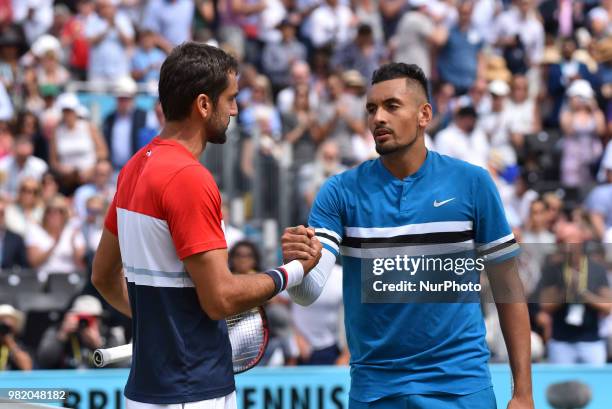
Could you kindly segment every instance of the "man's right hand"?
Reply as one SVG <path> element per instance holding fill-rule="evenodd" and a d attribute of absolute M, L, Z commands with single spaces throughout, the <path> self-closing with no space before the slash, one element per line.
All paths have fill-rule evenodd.
<path fill-rule="evenodd" d="M 281 240 L 282 244 L 283 258 L 284 262 L 287 263 L 293 260 L 298 260 L 302 265 L 306 274 L 319 262 L 321 255 L 322 245 L 315 235 L 314 229 L 300 225 L 300 226 L 286 228 Z"/>

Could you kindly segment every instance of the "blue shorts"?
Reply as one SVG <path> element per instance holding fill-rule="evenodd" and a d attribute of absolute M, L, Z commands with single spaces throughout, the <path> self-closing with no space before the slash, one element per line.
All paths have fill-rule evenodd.
<path fill-rule="evenodd" d="M 368 403 L 356 401 L 352 399 L 349 400 L 349 409 L 497 409 L 496 399 L 492 387 L 491 387 L 478 392 L 466 395 L 447 395 L 443 394 L 433 395 L 407 395 L 396 397 L 382 399 Z"/>

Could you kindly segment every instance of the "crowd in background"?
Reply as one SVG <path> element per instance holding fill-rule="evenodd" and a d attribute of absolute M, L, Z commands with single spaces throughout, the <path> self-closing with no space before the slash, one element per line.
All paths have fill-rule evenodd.
<path fill-rule="evenodd" d="M 612 242 L 612 91 L 612 0 L 7 0 L 0 0 L 0 267 L 0 370 L 12 369 L 88 367 L 92 349 L 129 342 L 130 323 L 111 309 L 88 283 L 88 274 L 120 168 L 163 127 L 164 118 L 155 96 L 160 65 L 173 47 L 190 39 L 221 47 L 240 61 L 239 117 L 230 125 L 236 152 L 235 175 L 241 187 L 232 196 L 242 199 L 241 215 L 224 207 L 230 267 L 238 275 L 272 267 L 261 256 L 260 238 L 266 233 L 253 217 L 253 186 L 265 193 L 265 217 L 277 217 L 283 208 L 290 208 L 287 224 L 307 223 L 309 209 L 320 187 L 328 177 L 377 156 L 365 119 L 365 97 L 373 71 L 382 63 L 394 61 L 418 64 L 429 78 L 434 117 L 426 133 L 428 148 L 487 168 L 496 183 L 517 240 L 525 245 L 519 267 L 530 301 L 535 361 L 605 363 L 612 355 L 606 340 L 612 338 L 607 272 L 612 261 L 602 243 Z M 288 297 L 278 296 L 267 304 L 273 335 L 264 363 L 271 365 L 316 364 L 346 364 L 349 359 L 342 331 L 342 269 L 338 265 L 319 300 L 308 308 L 292 305 Z M 493 361 L 508 360 L 493 307 L 483 304 Z M 102 116 L 88 98 L 98 92 L 112 99 L 111 108 Z M 555 244 L 580 244 L 567 251 L 577 263 L 567 263 L 555 250 Z M 137 102 L 141 96 L 149 96 L 149 105 Z M 279 184 L 290 196 L 279 195 Z"/>

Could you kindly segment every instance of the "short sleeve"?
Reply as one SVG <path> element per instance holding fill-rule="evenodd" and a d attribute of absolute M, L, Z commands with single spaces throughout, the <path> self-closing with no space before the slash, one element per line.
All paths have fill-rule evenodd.
<path fill-rule="evenodd" d="M 601 187 L 597 187 L 589 194 L 587 198 L 585 203 L 585 207 L 591 212 L 598 213 L 605 216 L 608 214 L 608 201 L 606 195 L 604 191 Z"/>
<path fill-rule="evenodd" d="M 215 249 L 227 248 L 225 237 L 222 225 L 221 199 L 219 191 L 211 174 L 202 165 L 191 165 L 180 170 L 168 183 L 164 190 L 162 197 L 162 210 L 178 255 L 181 260 L 191 255 Z"/>
<path fill-rule="evenodd" d="M 108 209 L 105 220 L 104 224 L 105 228 L 118 237 L 117 211 L 116 208 L 117 192 L 115 195 Z"/>
<path fill-rule="evenodd" d="M 475 239 L 479 255 L 487 262 L 492 263 L 504 261 L 518 255 L 520 250 L 508 223 L 499 193 L 492 179 L 487 171 L 481 168 L 476 168 L 477 176 L 473 187 L 474 203 L 474 229 Z"/>
<path fill-rule="evenodd" d="M 343 234 L 342 216 L 342 209 L 340 191 L 340 183 L 338 177 L 332 177 L 324 183 L 317 195 L 311 210 L 309 220 L 309 226 L 314 228 L 318 239 L 320 240 L 323 246 L 337 256 L 339 253 L 339 247 L 341 243 Z"/>

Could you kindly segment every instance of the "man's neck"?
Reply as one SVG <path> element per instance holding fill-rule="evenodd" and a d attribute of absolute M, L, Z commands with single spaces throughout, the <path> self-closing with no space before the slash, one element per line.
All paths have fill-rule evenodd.
<path fill-rule="evenodd" d="M 381 156 L 381 160 L 383 164 L 392 175 L 399 179 L 403 179 L 417 172 L 425 161 L 427 154 L 427 150 L 424 144 L 423 137 L 422 135 L 413 145 L 403 150 Z"/>
<path fill-rule="evenodd" d="M 167 121 L 159 136 L 160 139 L 175 140 L 187 148 L 197 160 L 204 151 L 206 145 L 201 134 L 202 130 L 201 126 L 197 126 L 188 120 L 182 121 Z"/>

